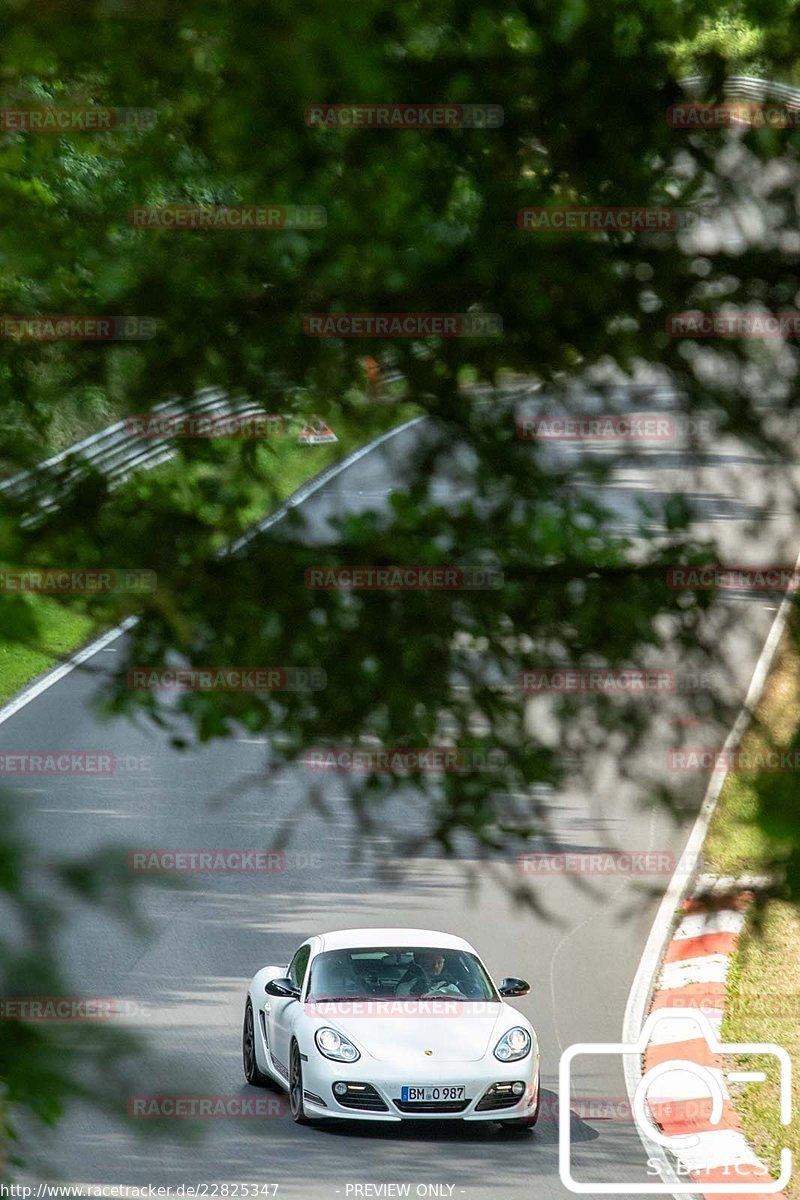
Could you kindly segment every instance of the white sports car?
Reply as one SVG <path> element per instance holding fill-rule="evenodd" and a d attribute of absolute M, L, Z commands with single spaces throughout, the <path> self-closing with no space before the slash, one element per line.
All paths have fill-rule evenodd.
<path fill-rule="evenodd" d="M 288 966 L 266 966 L 257 972 L 250 983 L 244 1013 L 243 1058 L 246 1079 L 252 1086 L 278 1085 L 288 1092 L 290 1109 L 295 1122 L 324 1118 L 394 1121 L 413 1119 L 497 1121 L 518 1131 L 536 1124 L 539 1108 L 539 1049 L 532 1025 L 502 998 L 529 994 L 526 981 L 509 977 L 497 988 L 473 948 L 460 937 L 428 930 L 388 928 L 339 930 L 311 937 L 298 948 Z"/>

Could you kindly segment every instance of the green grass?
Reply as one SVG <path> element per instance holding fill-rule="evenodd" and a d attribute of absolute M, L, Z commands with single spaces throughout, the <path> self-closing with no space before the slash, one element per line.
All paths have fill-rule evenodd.
<path fill-rule="evenodd" d="M 727 1009 L 722 1031 L 722 1042 L 774 1042 L 786 1048 L 793 1065 L 792 1098 L 793 1123 L 786 1128 L 779 1122 L 779 1068 L 774 1059 L 758 1058 L 755 1065 L 766 1072 L 767 1080 L 764 1084 L 738 1085 L 734 1098 L 748 1140 L 776 1178 L 779 1170 L 780 1147 L 786 1146 L 792 1150 L 796 1164 L 800 1155 L 800 1123 L 796 1115 L 800 1109 L 800 1078 L 797 1067 L 800 1057 L 800 915 L 789 903 L 770 901 L 766 908 L 763 925 L 757 930 L 748 927 L 742 937 L 732 964 L 727 987 Z M 794 1200 L 800 1196 L 800 1184 L 796 1172 L 785 1192 Z M 754 1069 L 751 1057 L 748 1069 Z"/>
<path fill-rule="evenodd" d="M 246 501 L 237 511 L 234 535 L 265 516 L 307 480 L 383 432 L 418 414 L 419 410 L 402 403 L 366 402 L 348 417 L 330 418 L 330 423 L 339 440 L 335 443 L 315 446 L 297 445 L 296 435 L 278 438 L 255 448 L 254 474 L 248 478 Z M 80 611 L 80 597 L 70 607 L 47 596 L 31 593 L 22 602 L 39 629 L 35 638 L 21 639 L 8 633 L 0 638 L 0 702 L 4 701 L 97 634 L 103 628 Z M 130 486 L 146 491 L 150 480 L 153 486 L 169 485 L 179 505 L 182 500 L 211 524 L 219 522 L 220 532 L 216 542 L 221 545 L 231 536 L 230 515 L 225 502 L 215 499 L 221 493 L 224 497 L 226 481 L 235 479 L 241 485 L 242 473 L 239 461 L 240 441 L 218 439 L 221 454 L 215 462 L 170 462 L 133 478 Z M 0 613 L 8 626 L 10 615 L 0 594 Z"/>
<path fill-rule="evenodd" d="M 192 512 L 210 524 L 220 524 L 220 533 L 217 540 L 220 545 L 264 517 L 309 479 L 382 433 L 419 414 L 419 408 L 403 402 L 371 404 L 367 401 L 346 415 L 330 416 L 328 420 L 339 441 L 335 443 L 316 445 L 297 445 L 297 430 L 259 443 L 254 447 L 253 473 L 245 479 L 240 462 L 241 443 L 235 439 L 215 441 L 219 456 L 213 461 L 170 461 L 140 477 L 155 487 L 169 486 L 177 501 L 189 505 Z M 247 495 L 236 511 L 236 528 L 231 532 L 230 490 L 246 486 Z"/>
<path fill-rule="evenodd" d="M 0 638 L 0 702 L 5 702 L 28 683 L 85 642 L 96 630 L 94 623 L 84 614 L 66 607 L 50 597 L 32 594 L 24 601 L 40 626 L 35 645 L 30 646 Z"/>
<path fill-rule="evenodd" d="M 800 1079 L 796 1068 L 800 1057 L 800 917 L 794 905 L 771 899 L 763 906 L 758 924 L 752 911 L 732 960 L 726 991 L 726 1015 L 723 1023 L 722 1042 L 777 1042 L 789 1052 L 794 1064 L 793 1110 L 796 1115 L 800 1101 Z M 705 869 L 717 875 L 761 874 L 767 872 L 774 849 L 757 821 L 758 807 L 753 775 L 732 771 L 726 778 L 704 850 Z M 800 724 L 800 667 L 795 638 L 787 631 L 780 645 L 776 662 L 741 748 L 750 750 L 788 745 Z M 777 1178 L 780 1147 L 792 1148 L 796 1161 L 800 1151 L 800 1121 L 787 1128 L 779 1124 L 778 1068 L 774 1061 L 763 1058 L 755 1064 L 767 1072 L 766 1084 L 737 1085 L 733 1095 L 748 1140 Z M 800 1186 L 796 1176 L 785 1192 L 795 1200 L 800 1200 Z"/>
<path fill-rule="evenodd" d="M 758 802 L 753 786 L 753 776 L 731 772 L 726 779 L 723 798 L 715 814 L 704 851 L 705 868 L 710 873 L 719 876 L 763 873 L 769 854 L 769 843 L 755 820 L 758 809 Z"/>
<path fill-rule="evenodd" d="M 766 836 L 757 821 L 758 799 L 754 785 L 758 776 L 732 770 L 726 778 L 704 848 L 705 869 L 716 875 L 760 874 L 766 871 L 772 849 Z M 754 752 L 787 745 L 800 723 L 800 663 L 792 640 L 787 632 L 781 642 L 774 667 L 765 687 L 752 724 L 741 743 L 742 750 Z"/>

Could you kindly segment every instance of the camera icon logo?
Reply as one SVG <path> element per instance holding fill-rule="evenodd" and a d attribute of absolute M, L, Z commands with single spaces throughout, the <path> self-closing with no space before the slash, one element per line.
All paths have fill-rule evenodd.
<path fill-rule="evenodd" d="M 697 1182 L 698 1175 L 710 1174 L 716 1164 L 708 1163 L 706 1138 L 726 1136 L 719 1128 L 725 1102 L 731 1099 L 726 1083 L 766 1083 L 764 1070 L 722 1071 L 688 1059 L 668 1058 L 645 1072 L 636 1088 L 631 1105 L 634 1123 L 645 1148 L 664 1147 L 678 1158 L 678 1175 L 688 1179 L 655 1183 L 605 1182 L 584 1182 L 575 1179 L 572 1172 L 570 1124 L 571 1071 L 574 1060 L 580 1056 L 642 1056 L 649 1045 L 666 1045 L 672 1040 L 652 1036 L 659 1025 L 681 1021 L 695 1027 L 686 1040 L 703 1039 L 712 1055 L 770 1056 L 777 1060 L 780 1070 L 780 1123 L 788 1127 L 791 1119 L 791 1061 L 786 1049 L 775 1043 L 721 1043 L 706 1013 L 695 1009 L 665 1007 L 649 1015 L 636 1042 L 629 1043 L 579 1043 L 567 1048 L 561 1056 L 559 1070 L 559 1174 L 564 1187 L 576 1194 L 657 1195 L 696 1194 L 700 1191 L 705 1195 L 768 1195 L 782 1191 L 790 1181 L 792 1170 L 792 1151 L 784 1146 L 780 1152 L 780 1177 L 773 1181 L 764 1167 L 765 1183 L 754 1182 L 750 1171 L 742 1182 Z M 648 1109 L 648 1092 L 661 1080 L 660 1103 L 668 1093 L 671 1101 L 705 1096 L 710 1102 L 707 1133 L 669 1134 L 659 1128 Z M 738 1170 L 736 1161 L 732 1167 L 734 1180 Z"/>

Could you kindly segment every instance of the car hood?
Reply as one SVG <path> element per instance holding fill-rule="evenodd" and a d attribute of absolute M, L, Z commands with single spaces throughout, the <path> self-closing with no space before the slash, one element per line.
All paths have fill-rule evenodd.
<path fill-rule="evenodd" d="M 433 1006 L 421 1014 L 413 1013 L 409 1007 L 408 1015 L 382 1015 L 380 1011 L 363 1015 L 349 1011 L 346 1005 L 327 1004 L 325 1016 L 318 1024 L 334 1027 L 379 1061 L 407 1061 L 410 1065 L 425 1056 L 432 1062 L 474 1062 L 482 1059 L 502 1034 L 505 1028 L 513 1023 L 525 1024 L 524 1020 L 509 1021 L 509 1010 L 503 1004 L 485 1005 L 448 1005 L 445 1011 L 436 1012 Z M 480 1012 L 469 1011 L 479 1007 Z"/>

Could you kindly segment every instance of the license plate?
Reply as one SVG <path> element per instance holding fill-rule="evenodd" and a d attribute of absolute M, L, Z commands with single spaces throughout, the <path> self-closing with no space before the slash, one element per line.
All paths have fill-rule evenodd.
<path fill-rule="evenodd" d="M 401 1087 L 401 1101 L 406 1102 L 422 1101 L 426 1102 L 435 1101 L 456 1101 L 465 1099 L 465 1086 L 442 1085 L 438 1086 L 416 1086 L 411 1085 Z"/>

